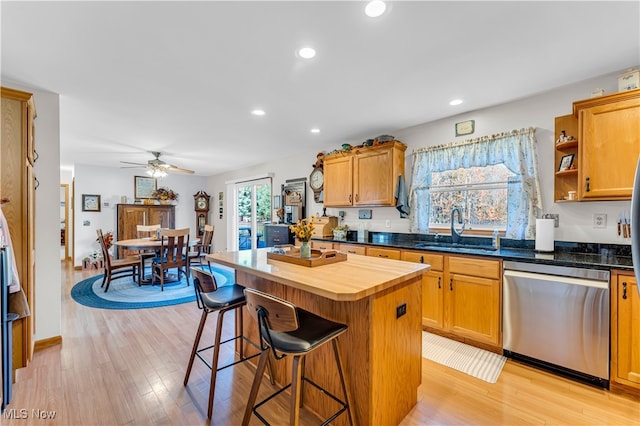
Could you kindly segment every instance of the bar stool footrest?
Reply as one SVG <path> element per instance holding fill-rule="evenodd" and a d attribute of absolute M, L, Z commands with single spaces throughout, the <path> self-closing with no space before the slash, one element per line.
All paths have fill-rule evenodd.
<path fill-rule="evenodd" d="M 254 358 L 261 355 L 260 351 L 257 353 L 247 357 L 240 353 L 240 359 L 231 363 L 225 365 L 217 368 L 217 372 L 240 363 Z M 213 349 L 215 346 L 215 344 L 197 350 L 196 355 L 209 369 L 213 368 L 210 362 L 201 355 L 201 352 L 207 351 Z M 220 345 L 234 341 L 241 338 L 242 339 L 256 348 L 259 349 L 261 348 L 254 342 L 245 336 L 241 334 L 240 336 L 236 336 L 226 340 L 219 343 Z"/>

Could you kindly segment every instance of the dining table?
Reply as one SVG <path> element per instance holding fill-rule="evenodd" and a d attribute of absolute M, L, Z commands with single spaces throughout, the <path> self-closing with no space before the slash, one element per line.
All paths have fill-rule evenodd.
<path fill-rule="evenodd" d="M 115 241 L 112 243 L 119 248 L 130 250 L 140 250 L 138 251 L 155 250 L 157 253 L 160 249 L 162 244 L 162 240 L 154 237 L 147 237 L 143 238 L 138 238 Z M 193 247 L 200 243 L 200 238 L 190 238 L 188 242 L 188 247 Z M 179 280 L 179 275 L 174 275 L 172 274 L 167 276 L 166 281 L 175 281 Z M 151 283 L 151 278 L 141 279 L 141 283 Z M 120 250 L 114 250 L 114 258 L 118 258 Z"/>

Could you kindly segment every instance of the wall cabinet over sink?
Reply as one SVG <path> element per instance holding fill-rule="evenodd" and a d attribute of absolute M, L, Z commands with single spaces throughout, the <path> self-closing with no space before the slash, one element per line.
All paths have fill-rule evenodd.
<path fill-rule="evenodd" d="M 324 206 L 329 207 L 370 206 L 395 206 L 395 192 L 399 175 L 404 175 L 404 154 L 407 146 L 397 140 L 369 147 L 354 148 L 352 151 L 335 153 L 324 157 Z"/>
<path fill-rule="evenodd" d="M 640 150 L 640 89 L 573 102 L 573 116 L 556 117 L 556 141 L 561 130 L 567 130 L 567 135 L 575 136 L 577 140 L 564 143 L 556 143 L 555 158 L 556 163 L 554 201 L 627 200 L 631 197 L 635 169 Z M 573 163 L 575 168 L 568 170 L 560 170 L 560 163 L 564 155 L 574 155 Z M 576 200 L 568 200 L 568 191 L 576 191 L 577 195 Z"/>

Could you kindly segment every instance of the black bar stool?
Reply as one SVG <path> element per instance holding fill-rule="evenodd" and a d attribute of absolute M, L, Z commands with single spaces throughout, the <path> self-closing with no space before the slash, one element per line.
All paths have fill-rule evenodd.
<path fill-rule="evenodd" d="M 203 311 L 196 335 L 184 380 L 184 385 L 187 385 L 195 357 L 198 356 L 211 370 L 210 388 L 208 406 L 208 419 L 212 417 L 216 378 L 217 372 L 260 355 L 261 351 L 245 358 L 243 344 L 245 340 L 256 348 L 261 349 L 260 347 L 242 334 L 243 321 L 242 308 L 246 303 L 242 285 L 235 284 L 218 287 L 215 278 L 212 274 L 198 268 L 191 268 L 196 295 L 197 307 Z M 222 327 L 225 312 L 238 309 L 238 317 L 239 335 L 221 342 Z M 237 340 L 240 339 L 239 344 L 240 359 L 218 368 L 220 345 Z M 198 347 L 208 315 L 214 312 L 218 312 L 215 339 L 212 345 L 199 349 Z M 200 353 L 213 348 L 213 358 L 210 364 Z M 272 384 L 274 383 L 273 372 L 270 363 L 270 379 Z"/>
<path fill-rule="evenodd" d="M 336 338 L 346 331 L 349 326 L 328 320 L 300 308 L 287 301 L 253 289 L 244 289 L 248 310 L 258 323 L 262 351 L 254 379 L 243 420 L 243 426 L 248 425 L 252 412 L 265 424 L 270 424 L 257 412 L 258 408 L 291 386 L 290 425 L 298 425 L 300 408 L 302 404 L 302 383 L 307 382 L 338 403 L 342 407 L 322 424 L 328 424 L 346 411 L 351 425 L 353 425 L 353 417 L 351 409 L 351 399 L 345 377 L 339 349 Z M 345 401 L 343 401 L 304 376 L 305 355 L 331 341 Z M 260 386 L 265 366 L 269 358 L 269 348 L 278 361 L 288 355 L 293 356 L 292 369 L 292 382 L 271 395 L 256 405 L 254 405 Z"/>

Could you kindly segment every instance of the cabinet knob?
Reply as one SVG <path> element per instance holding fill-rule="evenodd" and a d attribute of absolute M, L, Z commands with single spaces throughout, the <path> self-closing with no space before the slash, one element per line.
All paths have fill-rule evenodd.
<path fill-rule="evenodd" d="M 588 192 L 590 191 L 590 179 L 589 177 L 586 177 L 585 181 L 586 179 L 585 185 L 586 183 L 585 191 Z"/>
<path fill-rule="evenodd" d="M 628 298 L 627 295 L 627 282 L 624 282 L 622 283 L 623 291 L 622 299 L 626 299 L 625 300 Z"/>
<path fill-rule="evenodd" d="M 450 278 L 450 291 L 453 291 L 453 278 Z"/>
<path fill-rule="evenodd" d="M 421 256 L 420 259 L 419 263 L 420 261 L 420 263 L 424 263 L 424 256 Z"/>
<path fill-rule="evenodd" d="M 352 196 L 353 195 L 349 194 L 349 203 L 352 203 Z"/>
<path fill-rule="evenodd" d="M 438 289 L 441 289 L 441 277 L 438 277 Z"/>

